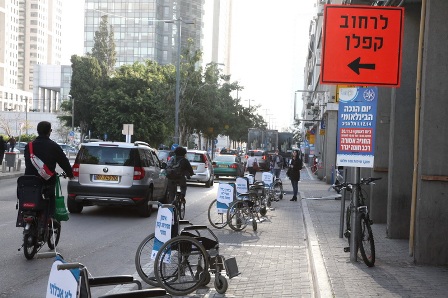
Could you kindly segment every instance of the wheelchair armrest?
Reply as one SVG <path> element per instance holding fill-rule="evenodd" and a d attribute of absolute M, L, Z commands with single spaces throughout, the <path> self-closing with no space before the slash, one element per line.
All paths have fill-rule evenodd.
<path fill-rule="evenodd" d="M 98 297 L 99 298 L 129 298 L 136 297 L 134 298 L 141 297 L 159 297 L 167 295 L 167 293 L 164 289 L 158 288 L 154 288 L 152 289 L 148 289 L 133 291 L 124 292 L 112 294 L 107 295 Z M 172 296 L 167 296 L 170 297 Z"/>
<path fill-rule="evenodd" d="M 179 224 L 182 225 L 190 224 L 191 223 L 187 220 L 179 220 Z"/>
<path fill-rule="evenodd" d="M 183 231 L 200 230 L 208 229 L 208 227 L 204 225 L 190 225 L 192 226 L 187 226 L 182 228 Z"/>
<path fill-rule="evenodd" d="M 119 284 L 126 284 L 133 283 L 137 284 L 139 290 L 141 290 L 142 286 L 140 281 L 134 279 L 133 276 L 129 275 L 117 275 L 115 276 L 107 276 L 91 277 L 90 276 L 88 281 L 90 286 L 92 287 L 105 286 Z"/>

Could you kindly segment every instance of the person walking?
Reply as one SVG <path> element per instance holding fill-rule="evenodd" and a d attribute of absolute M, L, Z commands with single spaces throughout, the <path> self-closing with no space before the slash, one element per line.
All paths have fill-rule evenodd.
<path fill-rule="evenodd" d="M 273 167 L 272 172 L 275 176 L 276 178 L 280 178 L 280 174 L 281 170 L 283 167 L 283 157 L 279 155 L 279 150 L 275 150 L 275 154 L 272 158 Z"/>
<path fill-rule="evenodd" d="M 185 156 L 188 151 L 183 147 L 179 146 L 174 150 L 175 156 L 170 158 L 168 162 L 168 167 L 178 167 L 180 173 L 179 173 L 178 177 L 172 178 L 168 178 L 168 183 L 169 203 L 171 204 L 174 200 L 177 190 L 177 185 L 181 186 L 180 187 L 181 195 L 181 202 L 185 203 L 185 198 L 187 187 L 186 177 L 190 177 L 194 175 L 194 171 L 189 161 Z"/>
<path fill-rule="evenodd" d="M 14 148 L 16 143 L 16 141 L 14 137 L 15 136 L 11 136 L 8 142 L 9 142 L 9 144 L 10 152 L 14 152 Z"/>
<path fill-rule="evenodd" d="M 303 162 L 301 158 L 300 159 L 300 154 L 299 150 L 294 150 L 293 153 L 292 158 L 289 165 L 288 172 L 288 176 L 291 181 L 291 183 L 293 190 L 293 196 L 291 200 L 289 201 L 297 201 L 298 189 L 298 183 L 300 180 L 300 170 L 301 170 L 303 166 Z"/>
<path fill-rule="evenodd" d="M 246 163 L 245 173 L 247 170 L 249 173 L 249 174 L 253 175 L 254 179 L 257 171 L 256 167 L 254 167 L 254 163 L 255 164 L 259 165 L 258 164 L 256 157 L 254 156 L 254 152 L 250 152 L 250 156 L 247 160 Z"/>
<path fill-rule="evenodd" d="M 6 143 L 3 138 L 3 136 L 0 136 L 0 164 L 1 166 L 4 158 L 4 154 L 7 149 L 7 147 Z"/>

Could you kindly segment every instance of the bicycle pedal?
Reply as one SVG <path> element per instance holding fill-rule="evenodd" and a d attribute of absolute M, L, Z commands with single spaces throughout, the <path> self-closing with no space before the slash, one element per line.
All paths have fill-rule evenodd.
<path fill-rule="evenodd" d="M 344 247 L 344 252 L 350 252 L 350 247 Z"/>

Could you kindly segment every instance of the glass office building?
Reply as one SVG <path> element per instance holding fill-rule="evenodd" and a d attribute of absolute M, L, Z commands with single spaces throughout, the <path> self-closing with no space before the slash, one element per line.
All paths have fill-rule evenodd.
<path fill-rule="evenodd" d="M 148 59 L 164 64 L 175 63 L 177 55 L 177 20 L 181 19 L 181 49 L 186 48 L 188 39 L 193 39 L 194 48 L 202 50 L 201 41 L 203 22 L 203 8 L 204 0 L 85 0 L 85 7 L 84 52 L 91 53 L 94 43 L 95 32 L 99 30 L 102 15 L 108 15 L 108 25 L 113 27 L 116 55 L 116 67 L 127 64 Z M 165 21 L 175 21 L 170 24 Z M 195 24 L 189 24 L 192 20 Z"/>

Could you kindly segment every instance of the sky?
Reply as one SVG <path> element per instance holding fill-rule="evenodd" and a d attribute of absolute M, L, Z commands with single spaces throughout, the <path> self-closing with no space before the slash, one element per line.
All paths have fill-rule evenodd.
<path fill-rule="evenodd" d="M 233 0 L 233 25 L 230 73 L 232 81 L 237 81 L 245 88 L 237 94 L 241 99 L 241 104 L 246 106 L 251 105 L 261 105 L 257 112 L 268 122 L 269 128 L 283 131 L 293 123 L 294 90 L 304 89 L 303 82 L 303 75 L 309 39 L 309 28 L 311 19 L 316 13 L 315 0 Z M 74 54 L 83 55 L 83 15 L 84 1 L 71 1 L 65 0 L 63 4 L 63 28 L 69 28 L 70 33 L 63 36 L 63 64 L 70 64 L 70 57 Z"/>

